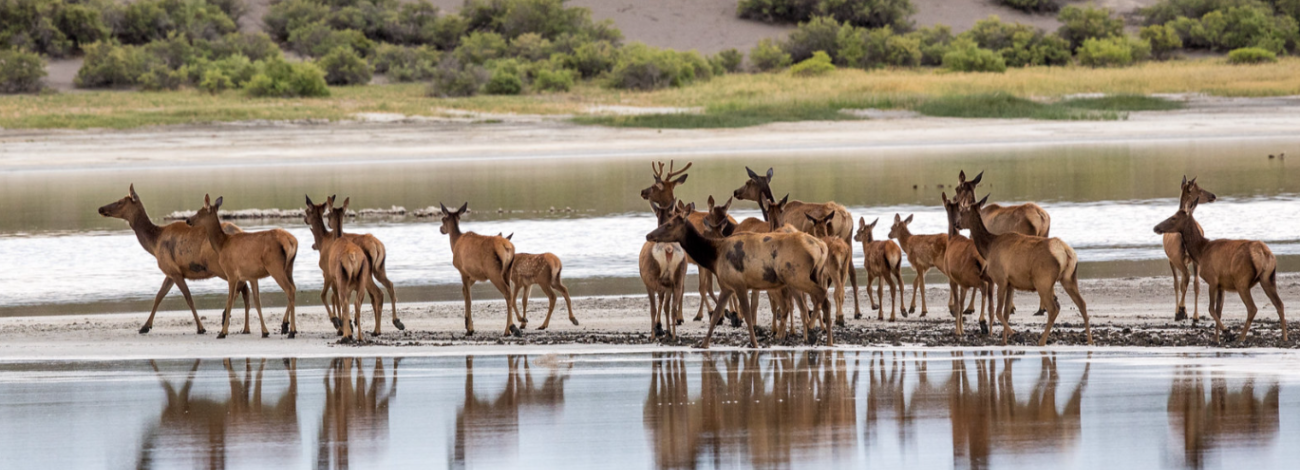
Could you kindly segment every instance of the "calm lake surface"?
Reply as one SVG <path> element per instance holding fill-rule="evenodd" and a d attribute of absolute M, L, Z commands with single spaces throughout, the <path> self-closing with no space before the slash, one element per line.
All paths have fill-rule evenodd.
<path fill-rule="evenodd" d="M 474 213 L 463 221 L 463 229 L 487 234 L 513 233 L 518 252 L 552 252 L 563 258 L 565 276 L 576 295 L 638 294 L 636 253 L 654 222 L 638 191 L 652 183 L 648 159 L 552 160 L 485 160 L 479 161 L 392 162 L 369 165 L 210 167 L 77 171 L 0 172 L 0 286 L 0 315 L 146 310 L 163 279 L 153 258 L 144 252 L 122 220 L 101 218 L 95 209 L 122 197 L 132 182 L 158 224 L 167 213 L 198 208 L 205 193 L 225 196 L 224 209 L 302 208 L 304 193 L 321 200 L 332 193 L 353 198 L 351 208 L 419 208 L 469 201 Z M 862 153 L 799 155 L 755 155 L 697 158 L 677 196 L 703 205 L 709 195 L 727 196 L 744 182 L 746 164 L 760 172 L 774 166 L 773 190 L 806 201 L 837 201 L 868 221 L 880 217 L 875 237 L 884 238 L 895 213 L 915 214 L 912 233 L 946 232 L 939 192 L 952 190 L 958 170 L 987 171 L 980 191 L 998 202 L 1038 201 L 1052 214 L 1052 235 L 1063 238 L 1079 252 L 1083 278 L 1168 275 L 1159 238 L 1150 228 L 1173 213 L 1181 176 L 1198 174 L 1203 187 L 1220 195 L 1220 202 L 1199 207 L 1197 215 L 1210 238 L 1257 238 L 1268 242 L 1286 272 L 1300 268 L 1300 165 L 1265 157 L 1300 146 L 1299 138 L 1286 140 L 1162 142 L 985 147 L 899 148 Z M 409 217 L 358 219 L 347 230 L 374 233 L 387 244 L 389 277 L 398 284 L 402 300 L 458 300 L 460 278 L 452 266 L 448 238 L 439 234 L 436 221 Z M 301 240 L 295 278 L 310 305 L 321 282 L 310 234 L 300 219 L 241 221 L 248 231 L 282 225 Z M 212 280 L 190 283 L 202 309 L 224 302 L 225 282 Z M 736 202 L 732 212 L 739 218 L 758 215 L 754 202 Z M 173 292 L 163 309 L 184 309 L 180 296 Z M 272 282 L 265 282 L 268 293 L 279 293 Z"/>
<path fill-rule="evenodd" d="M 1300 455 L 1300 386 L 1296 354 L 1148 352 L 846 351 L 797 351 L 381 358 L 258 359 L 0 363 L 0 454 L 12 468 L 606 468 L 800 467 L 805 468 L 1293 468 Z"/>

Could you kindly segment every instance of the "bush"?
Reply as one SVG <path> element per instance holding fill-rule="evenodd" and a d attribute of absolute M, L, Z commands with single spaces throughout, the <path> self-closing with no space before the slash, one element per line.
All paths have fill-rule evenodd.
<path fill-rule="evenodd" d="M 45 63 L 38 54 L 28 52 L 0 49 L 0 94 L 27 93 L 39 92 L 42 88 L 41 79 L 46 76 Z"/>
<path fill-rule="evenodd" d="M 1001 55 L 1007 66 L 1016 67 L 1035 65 L 1063 65 L 1069 62 L 1071 55 L 1071 49 L 1066 41 L 1059 36 L 1046 34 L 1041 30 L 1029 25 L 1002 22 L 998 16 L 994 15 L 976 22 L 972 29 L 959 36 L 972 41 L 981 48 L 994 51 Z"/>
<path fill-rule="evenodd" d="M 96 42 L 107 40 L 112 36 L 112 30 L 104 21 L 102 11 L 91 4 L 71 4 L 63 7 L 57 14 L 56 21 L 59 31 L 63 33 L 70 42 L 73 50 L 80 50 L 86 45 Z"/>
<path fill-rule="evenodd" d="M 321 22 L 315 22 L 290 31 L 289 44 L 291 49 L 305 56 L 316 58 L 321 57 L 340 47 L 349 47 L 361 55 L 367 57 L 373 54 L 376 45 L 360 31 L 351 29 L 343 30 L 335 30 Z"/>
<path fill-rule="evenodd" d="M 921 57 L 920 64 L 927 66 L 937 66 L 942 65 L 943 56 L 947 53 L 954 38 L 950 27 L 942 25 L 919 29 L 907 35 L 917 38 L 920 45 Z"/>
<path fill-rule="evenodd" d="M 1071 5 L 1062 9 L 1057 19 L 1063 24 L 1057 33 L 1068 42 L 1071 49 L 1078 48 L 1086 39 L 1095 38 L 1102 38 L 1123 35 L 1123 19 L 1112 17 L 1112 11 L 1108 9 Z"/>
<path fill-rule="evenodd" d="M 324 97 L 329 95 L 324 73 L 315 65 L 309 62 L 297 63 L 290 63 L 280 59 L 265 61 L 260 72 L 254 75 L 243 88 L 250 96 L 259 97 Z"/>
<path fill-rule="evenodd" d="M 311 0 L 282 0 L 271 4 L 263 19 L 266 31 L 278 41 L 287 42 L 292 31 L 317 22 L 323 22 L 330 14 L 329 7 Z"/>
<path fill-rule="evenodd" d="M 824 75 L 835 70 L 835 66 L 831 62 L 830 56 L 823 51 L 816 51 L 811 58 L 798 63 L 790 68 L 790 73 L 795 76 L 808 77 Z"/>
<path fill-rule="evenodd" d="M 533 89 L 540 91 L 556 91 L 560 92 L 569 91 L 575 83 L 576 76 L 576 71 L 566 69 L 546 62 L 547 66 L 535 68 L 532 84 Z"/>
<path fill-rule="evenodd" d="M 1060 6 L 1056 0 L 1000 0 L 1000 3 L 1012 8 L 1027 12 L 1053 12 L 1059 10 Z"/>
<path fill-rule="evenodd" d="M 1167 25 L 1151 25 L 1142 27 L 1139 34 L 1140 39 L 1147 41 L 1150 46 L 1153 56 L 1159 59 L 1166 59 L 1175 51 L 1182 48 L 1183 44 L 1182 40 L 1177 31 L 1174 27 Z"/>
<path fill-rule="evenodd" d="M 549 58 L 552 52 L 553 47 L 553 43 L 549 40 L 536 33 L 527 33 L 517 37 L 510 41 L 509 50 L 509 55 L 525 60 L 532 61 L 536 61 Z"/>
<path fill-rule="evenodd" d="M 1140 39 L 1127 36 L 1113 36 L 1100 39 L 1091 38 L 1084 41 L 1077 51 L 1077 54 L 1080 64 L 1093 67 L 1125 66 L 1147 59 L 1150 54 L 1150 44 Z"/>
<path fill-rule="evenodd" d="M 459 62 L 481 65 L 491 60 L 503 57 L 507 54 L 507 42 L 501 35 L 494 32 L 488 32 L 476 31 L 462 39 L 460 46 L 455 49 L 454 53 Z"/>
<path fill-rule="evenodd" d="M 126 5 L 122 13 L 121 23 L 115 27 L 115 35 L 121 41 L 128 44 L 142 44 L 165 38 L 174 33 L 193 39 L 201 39 L 214 40 L 237 30 L 237 24 L 221 8 L 204 0 L 137 0 Z"/>
<path fill-rule="evenodd" d="M 254 61 L 283 57 L 280 48 L 268 34 L 259 32 L 255 33 L 240 33 L 236 32 L 223 36 L 220 40 L 209 43 L 210 53 L 216 57 L 222 57 L 240 55 Z"/>
<path fill-rule="evenodd" d="M 890 66 L 907 67 L 911 67 L 919 65 L 923 56 L 921 49 L 920 39 L 916 37 L 893 35 L 889 35 L 885 43 L 885 54 L 883 63 Z"/>
<path fill-rule="evenodd" d="M 487 82 L 483 87 L 483 91 L 488 94 L 499 95 L 517 95 L 523 92 L 523 81 L 516 62 L 510 61 L 503 61 L 504 63 L 494 67 Z"/>
<path fill-rule="evenodd" d="M 967 39 L 959 39 L 952 44 L 952 48 L 944 55 L 943 62 L 944 68 L 955 71 L 968 72 L 1006 72 L 1006 63 L 1002 56 L 995 52 L 985 49 L 979 48 L 974 42 Z"/>
<path fill-rule="evenodd" d="M 462 37 L 468 29 L 468 24 L 462 16 L 454 14 L 440 16 L 433 25 L 432 40 L 432 44 L 441 50 L 448 51 L 453 50 L 459 46 Z"/>
<path fill-rule="evenodd" d="M 620 52 L 616 46 L 608 41 L 584 42 L 574 48 L 571 53 L 560 55 L 559 60 L 565 67 L 575 70 L 584 78 L 592 78 L 612 70 Z"/>
<path fill-rule="evenodd" d="M 1228 62 L 1232 64 L 1254 64 L 1270 62 L 1277 62 L 1277 57 L 1275 53 L 1266 49 L 1256 48 L 1239 48 L 1229 52 L 1228 57 Z"/>
<path fill-rule="evenodd" d="M 779 23 L 791 23 L 808 21 L 815 16 L 828 16 L 839 22 L 845 22 L 859 27 L 874 28 L 889 26 L 899 30 L 907 30 L 911 28 L 910 16 L 915 13 L 915 8 L 909 0 L 739 0 L 737 7 L 737 15 L 742 18 Z"/>
<path fill-rule="evenodd" d="M 476 95 L 490 77 L 487 71 L 480 65 L 468 63 L 463 64 L 452 55 L 447 55 L 434 70 L 427 92 L 428 96 L 447 97 L 456 97 L 471 96 Z"/>
<path fill-rule="evenodd" d="M 759 43 L 751 50 L 749 55 L 751 64 L 756 69 L 760 71 L 768 71 L 780 69 L 788 66 L 793 62 L 790 54 L 785 52 L 776 42 L 769 38 L 766 38 L 759 41 Z"/>
<path fill-rule="evenodd" d="M 385 73 L 390 81 L 399 82 L 422 81 L 430 78 L 441 57 L 441 53 L 431 46 L 414 47 L 408 46 L 399 46 L 388 44 L 382 44 L 378 48 L 373 61 L 373 68 L 376 73 Z"/>
<path fill-rule="evenodd" d="M 609 74 L 610 78 L 609 85 L 615 88 L 639 90 L 652 90 L 667 87 L 677 87 L 684 86 L 699 80 L 711 79 L 712 69 L 705 60 L 696 52 L 680 52 L 667 49 L 657 49 L 637 42 L 624 48 L 618 60 Z"/>
<path fill-rule="evenodd" d="M 1236 6 L 1248 6 L 1268 8 L 1261 0 L 1161 0 L 1150 7 L 1139 9 L 1138 13 L 1143 16 L 1145 25 L 1166 24 L 1180 17 L 1195 19 L 1201 18 L 1206 14 L 1216 10 L 1223 10 Z M 1285 2 L 1295 0 L 1267 0 L 1268 3 L 1281 4 Z"/>
<path fill-rule="evenodd" d="M 138 83 L 142 89 L 148 91 L 171 90 L 179 89 L 186 82 L 186 75 L 183 71 L 171 68 L 159 63 L 152 66 L 138 78 Z"/>
<path fill-rule="evenodd" d="M 830 16 L 816 16 L 805 22 L 799 24 L 795 30 L 790 32 L 782 47 L 790 56 L 794 62 L 800 62 L 812 57 L 815 51 L 827 51 L 831 54 L 838 52 L 837 41 L 841 28 L 840 23 Z M 833 59 L 840 61 L 839 57 Z"/>
<path fill-rule="evenodd" d="M 88 45 L 84 48 L 85 52 L 84 62 L 74 79 L 75 86 L 79 88 L 91 88 L 132 86 L 138 83 L 139 77 L 145 72 L 147 60 L 142 48 L 138 46 L 120 45 L 101 42 Z"/>
<path fill-rule="evenodd" d="M 369 83 L 372 77 L 370 65 L 354 51 L 350 47 L 342 46 L 327 54 L 317 61 L 316 65 L 325 72 L 325 82 L 330 85 L 361 85 Z"/>
<path fill-rule="evenodd" d="M 213 61 L 208 61 L 190 66 L 185 69 L 188 80 L 195 84 L 200 89 L 212 93 L 216 93 L 224 90 L 242 88 L 258 73 L 258 69 L 264 62 L 255 63 L 243 55 L 234 55 Z M 271 60 L 279 60 L 278 56 Z"/>
<path fill-rule="evenodd" d="M 714 75 L 719 75 L 727 73 L 735 73 L 739 71 L 743 62 L 743 54 L 734 48 L 721 51 L 707 58 L 714 69 Z"/>

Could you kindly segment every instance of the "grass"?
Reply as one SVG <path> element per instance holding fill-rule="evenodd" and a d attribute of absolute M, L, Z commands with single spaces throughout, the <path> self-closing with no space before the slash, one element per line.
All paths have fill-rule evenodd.
<path fill-rule="evenodd" d="M 251 99 L 236 91 L 213 95 L 191 90 L 168 92 L 95 91 L 24 96 L 0 96 L 0 128 L 134 128 L 144 126 L 258 120 L 343 120 L 364 112 L 397 113 L 414 116 L 443 116 L 450 110 L 478 112 L 578 116 L 577 122 L 617 126 L 702 128 L 750 126 L 767 122 L 856 119 L 840 109 L 914 109 L 934 116 L 1023 117 L 1039 119 L 1119 119 L 1128 111 L 1164 109 L 1178 104 L 1149 97 L 1153 93 L 1197 93 L 1235 97 L 1300 95 L 1300 58 L 1282 58 L 1276 63 L 1236 67 L 1221 59 L 1151 62 L 1125 68 L 1035 67 L 1009 70 L 1005 73 L 951 73 L 936 69 L 838 70 L 820 77 L 794 77 L 787 73 L 729 75 L 684 88 L 644 92 L 610 90 L 591 83 L 580 84 L 567 93 L 441 99 L 425 97 L 422 83 L 331 88 L 331 97 L 307 99 Z M 594 116 L 587 110 L 597 105 L 700 108 L 701 114 L 672 114 L 633 116 Z M 1069 94 L 1104 93 L 1106 98 L 1060 100 Z M 980 110 L 991 103 L 996 107 Z"/>

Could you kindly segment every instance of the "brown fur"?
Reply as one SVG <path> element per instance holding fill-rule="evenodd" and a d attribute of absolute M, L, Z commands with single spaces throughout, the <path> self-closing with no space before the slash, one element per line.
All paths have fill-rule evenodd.
<path fill-rule="evenodd" d="M 335 296 L 334 300 L 342 327 L 343 341 L 362 341 L 364 337 L 361 328 L 361 307 L 365 293 L 370 292 L 376 320 L 376 330 L 381 317 L 382 296 L 373 284 L 370 259 L 361 247 L 347 238 L 342 230 L 342 222 L 351 198 L 345 200 L 342 207 L 331 207 L 329 218 L 331 231 L 322 243 L 322 257 L 328 260 L 328 277 L 333 280 Z M 354 292 L 356 296 L 355 307 L 355 325 L 350 320 L 347 309 L 348 301 Z M 329 199 L 331 206 L 333 198 Z"/>
<path fill-rule="evenodd" d="M 1163 247 L 1168 259 L 1174 279 L 1174 292 L 1176 303 L 1175 321 L 1180 321 L 1186 318 L 1185 299 L 1189 282 L 1194 287 L 1194 305 L 1193 322 L 1199 321 L 1199 302 L 1200 282 L 1196 280 L 1198 268 L 1196 264 L 1186 252 L 1181 235 L 1174 233 L 1165 233 L 1162 237 Z M 1198 204 L 1211 203 L 1217 200 L 1217 196 L 1211 192 L 1201 189 L 1194 178 L 1189 182 L 1184 175 L 1182 186 L 1182 195 L 1180 199 L 1180 208 L 1189 208 L 1187 197 L 1195 199 Z M 1204 231 L 1197 223 L 1195 229 L 1203 235 Z M 1188 264 L 1192 266 L 1189 274 Z"/>
<path fill-rule="evenodd" d="M 808 232 L 813 228 L 806 215 L 835 214 L 832 222 L 837 231 L 831 235 L 841 238 L 850 249 L 850 258 L 852 258 L 852 238 L 854 234 L 851 215 L 844 206 L 834 202 L 820 203 L 809 203 L 796 200 L 785 203 L 781 221 L 771 221 L 774 227 L 787 223 L 804 232 Z M 760 203 L 760 210 L 765 206 L 762 201 L 775 202 L 770 186 L 774 171 L 770 167 L 765 176 L 761 176 L 746 167 L 749 179 L 739 188 L 732 192 L 735 199 L 754 201 Z M 856 269 L 848 269 L 849 283 L 852 287 L 854 304 L 854 318 L 861 318 L 861 312 L 858 300 L 858 286 Z"/>
<path fill-rule="evenodd" d="M 867 273 L 867 279 L 866 288 L 869 299 L 872 303 L 871 308 L 878 310 L 878 320 L 884 320 L 883 309 L 884 305 L 883 292 L 885 284 L 888 283 L 890 291 L 890 321 L 896 321 L 896 311 L 900 308 L 904 298 L 901 270 L 902 250 L 896 243 L 891 240 L 873 241 L 873 231 L 878 222 L 878 218 L 870 224 L 866 224 L 864 218 L 860 218 L 858 231 L 854 239 L 862 243 L 864 255 L 864 269 Z M 880 281 L 875 299 L 871 297 L 871 286 L 878 278 Z M 880 305 L 874 304 L 878 298 Z"/>
<path fill-rule="evenodd" d="M 179 289 L 192 313 L 198 335 L 206 333 L 195 307 L 186 281 L 208 279 L 214 277 L 227 279 L 208 240 L 206 233 L 182 222 L 176 222 L 160 227 L 152 222 L 132 183 L 125 198 L 98 208 L 100 216 L 124 219 L 135 233 L 141 246 L 154 257 L 165 278 L 155 299 L 149 317 L 138 333 L 145 334 L 151 331 L 156 313 L 161 302 L 174 285 Z M 248 283 L 242 282 L 236 287 L 242 295 L 245 309 L 245 321 L 244 334 L 249 333 L 250 304 Z M 220 224 L 226 233 L 241 233 L 242 229 L 229 222 Z"/>
<path fill-rule="evenodd" d="M 946 275 L 944 263 L 948 234 L 913 235 L 907 227 L 913 219 L 912 214 L 904 220 L 897 213 L 888 238 L 897 239 L 909 262 L 916 273 L 913 284 L 913 294 L 909 310 L 905 313 L 915 313 L 917 293 L 921 296 L 922 309 L 921 318 L 929 312 L 925 296 L 925 276 L 929 269 L 937 268 Z"/>
<path fill-rule="evenodd" d="M 444 206 L 440 204 L 443 215 L 442 220 L 441 233 L 449 235 L 453 257 L 453 264 L 462 276 L 462 292 L 465 302 L 465 324 L 467 335 L 472 335 L 474 331 L 471 310 L 471 288 L 474 283 L 484 281 L 491 282 L 506 299 L 507 309 L 505 335 L 519 334 L 514 322 L 517 310 L 510 288 L 511 269 L 515 253 L 513 244 L 504 237 L 479 235 L 473 232 L 460 232 L 459 219 L 467 210 L 468 202 L 455 211 L 450 211 Z"/>
<path fill-rule="evenodd" d="M 747 322 L 752 347 L 758 347 L 754 332 L 755 312 L 744 293 L 752 289 L 772 290 L 789 287 L 812 296 L 814 305 L 820 305 L 826 298 L 825 260 L 827 248 L 819 239 L 806 234 L 741 234 L 719 239 L 707 239 L 680 215 L 675 215 L 647 236 L 647 241 L 679 244 L 696 260 L 717 274 L 722 293 L 709 322 L 709 330 L 701 346 L 707 348 L 712 332 L 723 312 L 721 307 L 733 296 L 738 297 L 743 319 Z M 827 330 L 827 345 L 833 345 L 833 333 Z M 823 321 L 830 323 L 828 310 L 824 314 Z"/>
<path fill-rule="evenodd" d="M 646 288 L 650 303 L 650 308 L 652 340 L 658 337 L 660 328 L 667 323 L 667 336 L 675 338 L 678 321 L 673 317 L 674 307 L 680 310 L 680 304 L 686 272 L 685 253 L 677 243 L 659 243 L 646 241 L 643 245 L 639 255 L 640 276 Z M 667 318 L 666 322 L 660 320 L 661 315 Z"/>
<path fill-rule="evenodd" d="M 1282 329 L 1283 344 L 1289 343 L 1283 303 L 1277 293 L 1276 282 L 1276 259 L 1267 245 L 1260 241 L 1246 240 L 1207 240 L 1196 228 L 1196 222 L 1191 213 L 1197 204 L 1194 198 L 1185 209 L 1180 209 L 1175 215 L 1156 226 L 1155 231 L 1160 234 L 1176 232 L 1181 235 L 1188 254 L 1197 262 L 1201 278 L 1207 283 L 1210 299 L 1210 312 L 1216 323 L 1215 340 L 1225 328 L 1221 320 L 1225 292 L 1237 292 L 1247 308 L 1247 318 L 1239 336 L 1245 338 L 1258 308 L 1249 292 L 1257 283 L 1262 287 L 1266 295 L 1277 310 Z"/>
<path fill-rule="evenodd" d="M 306 202 L 304 222 L 309 226 L 315 241 L 311 248 L 321 252 L 319 263 L 324 279 L 321 297 L 330 319 L 340 335 L 343 333 L 342 323 L 338 318 L 337 306 L 332 304 L 333 295 L 330 295 L 335 286 L 329 267 L 331 262 L 324 247 L 330 242 L 329 231 L 324 220 L 326 211 L 333 203 L 334 197 L 330 196 L 326 203 L 314 204 L 308 196 Z M 393 300 L 393 324 L 400 330 L 404 330 L 404 326 L 396 315 L 396 299 L 392 284 L 388 279 L 385 272 L 386 249 L 378 239 L 369 234 L 344 233 L 343 238 L 360 247 L 365 252 L 373 278 L 383 284 Z M 377 301 L 375 309 L 375 328 L 372 334 L 381 335 L 381 316 L 383 293 L 373 281 L 366 284 L 367 292 L 371 297 L 373 306 Z"/>
<path fill-rule="evenodd" d="M 1077 256 L 1072 248 L 1058 238 L 1048 238 L 1016 233 L 994 234 L 985 227 L 979 208 L 987 201 L 987 197 L 973 205 L 959 203 L 960 215 L 958 219 L 962 228 L 970 228 L 971 238 L 980 254 L 987 262 L 985 272 L 996 287 L 995 291 L 1002 297 L 998 299 L 996 312 L 1003 325 L 1003 345 L 1007 343 L 1010 334 L 1008 306 L 1014 290 L 1034 291 L 1039 294 L 1040 304 L 1048 307 L 1048 317 L 1044 331 L 1039 341 L 1039 346 L 1045 346 L 1060 309 L 1054 293 L 1054 286 L 1058 281 L 1077 306 L 1083 319 L 1088 344 L 1093 344 L 1086 304 L 1078 290 L 1077 267 Z"/>
<path fill-rule="evenodd" d="M 845 301 L 845 279 L 852 268 L 852 258 L 848 243 L 839 237 L 830 235 L 835 232 L 832 220 L 836 214 L 832 213 L 819 218 L 807 215 L 814 224 L 810 234 L 816 236 L 827 245 L 828 252 L 827 265 L 827 272 L 832 274 L 831 280 L 836 290 L 835 298 L 836 304 L 836 322 L 840 325 L 844 325 L 843 305 Z"/>
<path fill-rule="evenodd" d="M 1050 215 L 1038 205 L 1033 203 L 1026 203 L 1021 205 L 1003 206 L 995 204 L 987 204 L 981 208 L 981 214 L 990 232 L 994 234 L 1013 233 L 1043 237 L 1049 237 L 1050 229 Z M 955 190 L 954 200 L 960 204 L 974 204 L 976 200 L 975 195 L 975 190 L 982 180 L 983 171 L 971 181 L 967 181 L 963 170 L 959 174 L 959 183 Z M 1043 315 L 1047 309 L 1047 305 L 1040 305 L 1034 315 Z M 1008 312 L 1012 313 L 1016 311 L 1014 301 L 1011 301 Z"/>
<path fill-rule="evenodd" d="M 988 327 L 986 315 L 990 309 L 986 304 L 991 302 L 990 289 L 990 282 L 984 271 L 986 264 L 972 240 L 959 233 L 959 208 L 956 201 L 950 201 L 944 192 L 941 196 L 947 216 L 949 229 L 947 245 L 943 262 L 945 275 L 949 278 L 950 294 L 950 313 L 956 317 L 956 335 L 963 336 L 963 314 L 972 313 L 976 290 L 982 292 L 980 304 L 980 325 L 982 330 Z M 971 306 L 969 311 L 958 312 L 964 306 L 967 293 L 971 294 Z"/>
<path fill-rule="evenodd" d="M 525 325 L 527 321 L 526 316 L 527 304 L 533 285 L 539 285 L 549 300 L 548 312 L 544 321 L 538 330 L 547 330 L 557 299 L 554 291 L 559 291 L 565 300 L 570 320 L 576 327 L 579 323 L 574 315 L 568 289 L 563 284 L 561 278 L 562 264 L 560 259 L 552 253 L 533 254 L 523 253 L 516 253 L 511 271 L 512 297 L 517 297 L 522 291 L 522 300 L 519 319 L 521 325 Z"/>
<path fill-rule="evenodd" d="M 226 274 L 229 287 L 228 296 L 223 315 L 222 330 L 217 338 L 225 338 L 228 332 L 230 312 L 239 281 L 249 281 L 255 305 L 259 313 L 263 337 L 270 335 L 261 314 L 258 280 L 271 276 L 286 294 L 288 303 L 281 327 L 282 334 L 287 332 L 290 338 L 296 337 L 296 317 L 295 313 L 296 287 L 292 278 L 294 261 L 297 250 L 297 239 L 282 229 L 228 234 L 221 229 L 218 212 L 223 200 L 220 196 L 213 205 L 205 194 L 205 206 L 185 222 L 205 232 L 218 260 Z"/>

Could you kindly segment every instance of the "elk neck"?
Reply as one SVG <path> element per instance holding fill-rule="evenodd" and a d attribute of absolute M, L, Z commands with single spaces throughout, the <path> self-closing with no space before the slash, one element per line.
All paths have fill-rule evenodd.
<path fill-rule="evenodd" d="M 214 251 L 219 254 L 221 252 L 229 237 L 228 236 L 223 229 L 219 217 L 217 217 L 217 222 L 211 227 L 206 227 L 208 239 Z"/>
<path fill-rule="evenodd" d="M 323 221 L 314 217 L 310 218 L 309 227 L 319 250 L 323 252 L 327 243 L 329 233 L 328 232 Z"/>
<path fill-rule="evenodd" d="M 903 247 L 908 247 L 912 236 L 911 232 L 905 224 L 899 229 L 899 236 L 897 237 L 899 244 Z"/>
<path fill-rule="evenodd" d="M 459 220 L 457 219 L 452 223 L 448 234 L 451 246 L 454 252 L 457 243 L 459 239 L 462 235 L 462 232 L 459 227 Z"/>
<path fill-rule="evenodd" d="M 1188 223 L 1180 227 L 1178 231 L 1181 237 L 1184 248 L 1193 261 L 1200 263 L 1203 252 L 1208 241 L 1205 237 L 1199 224 L 1189 213 L 1188 218 Z"/>
<path fill-rule="evenodd" d="M 719 255 L 719 251 L 717 242 L 704 236 L 698 232 L 692 224 L 686 222 L 685 229 L 685 234 L 682 241 L 679 244 L 686 253 L 701 266 L 703 266 L 710 270 L 714 269 Z"/>
<path fill-rule="evenodd" d="M 157 245 L 162 232 L 162 228 L 153 223 L 142 206 L 131 218 L 127 220 L 128 224 L 136 234 L 138 241 L 146 251 L 153 253 Z"/>
<path fill-rule="evenodd" d="M 972 221 L 970 229 L 971 235 L 971 239 L 974 243 L 980 255 L 986 259 L 988 258 L 988 253 L 989 247 L 996 236 L 988 231 L 984 223 L 982 214 L 977 209 L 971 216 Z"/>

